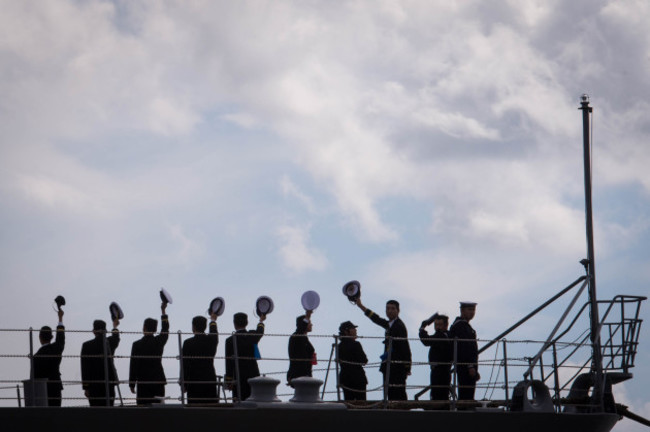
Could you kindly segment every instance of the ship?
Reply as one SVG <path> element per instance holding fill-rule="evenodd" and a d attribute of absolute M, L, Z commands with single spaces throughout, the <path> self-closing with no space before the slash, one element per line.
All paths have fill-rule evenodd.
<path fill-rule="evenodd" d="M 388 401 L 385 387 L 382 398 L 360 402 L 341 401 L 339 379 L 333 397 L 325 399 L 325 385 L 331 369 L 333 377 L 338 378 L 338 360 L 328 363 L 325 382 L 314 378 L 301 378 L 296 381 L 295 392 L 290 401 L 281 401 L 276 394 L 279 380 L 266 376 L 251 379 L 252 396 L 241 402 L 224 399 L 218 403 L 201 406 L 188 406 L 181 397 L 180 403 L 162 403 L 144 407 L 120 403 L 116 406 L 89 407 L 85 406 L 47 407 L 38 396 L 44 384 L 32 378 L 16 386 L 17 407 L 0 407 L 0 424 L 8 431 L 58 430 L 72 432 L 91 430 L 129 432 L 144 428 L 157 431 L 215 429 L 233 431 L 253 431 L 267 428 L 290 432 L 304 431 L 319 432 L 370 430 L 374 432 L 393 431 L 405 428 L 421 431 L 497 430 L 501 432 L 569 432 L 580 431 L 609 432 L 624 416 L 650 427 L 649 421 L 632 413 L 614 399 L 613 386 L 632 379 L 641 329 L 640 309 L 646 297 L 620 294 L 609 300 L 597 299 L 592 213 L 590 119 L 592 111 L 588 96 L 582 95 L 579 108 L 582 112 L 587 256 L 579 262 L 585 273 L 500 334 L 482 345 L 478 354 L 491 353 L 489 363 L 497 376 L 490 376 L 484 388 L 503 397 L 472 401 L 456 401 L 457 380 L 454 374 L 450 401 L 431 401 L 423 398 L 431 387 L 423 385 L 412 401 Z M 574 295 L 546 339 L 541 341 L 518 341 L 506 338 L 559 299 L 570 294 Z M 522 347 L 536 347 L 530 354 L 521 354 Z"/>

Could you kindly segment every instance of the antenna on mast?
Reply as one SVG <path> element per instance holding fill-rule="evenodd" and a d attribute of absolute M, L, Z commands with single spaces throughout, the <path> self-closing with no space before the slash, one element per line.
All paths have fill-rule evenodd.
<path fill-rule="evenodd" d="M 593 111 L 589 104 L 589 97 L 586 93 L 580 97 L 583 122 L 583 147 L 584 169 L 585 197 L 586 233 L 587 247 L 587 259 L 580 262 L 586 267 L 590 309 L 590 338 L 592 345 L 592 358 L 591 371 L 595 374 L 593 395 L 593 399 L 602 407 L 603 401 L 603 381 L 602 358 L 600 339 L 600 323 L 596 291 L 595 262 L 593 235 L 591 168 L 591 154 L 590 115 Z"/>

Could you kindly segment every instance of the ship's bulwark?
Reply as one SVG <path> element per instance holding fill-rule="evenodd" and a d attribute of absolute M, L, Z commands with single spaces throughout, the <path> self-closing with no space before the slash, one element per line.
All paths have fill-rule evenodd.
<path fill-rule="evenodd" d="M 447 432 L 472 431 L 497 432 L 606 432 L 611 430 L 619 419 L 619 415 L 606 413 L 592 414 L 569 414 L 491 411 L 487 412 L 475 411 L 417 411 L 395 410 L 337 410 L 277 408 L 271 409 L 203 408 L 169 407 L 150 408 L 125 407 L 121 408 L 0 408 L 0 423 L 4 431 L 25 431 L 50 430 L 70 432 L 103 432 L 140 432 L 144 429 L 159 431 L 182 431 L 211 429 L 229 431 L 326 432 L 362 431 L 383 432 L 394 432 L 404 429 L 414 432 L 423 431 Z"/>

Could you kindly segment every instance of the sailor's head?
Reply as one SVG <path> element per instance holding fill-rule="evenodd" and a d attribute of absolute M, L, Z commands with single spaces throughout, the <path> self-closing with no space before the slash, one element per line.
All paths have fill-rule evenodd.
<path fill-rule="evenodd" d="M 346 321 L 342 323 L 341 323 L 339 327 L 339 335 L 342 336 L 350 336 L 354 338 L 356 338 L 357 334 L 357 326 L 355 325 L 350 321 Z"/>
<path fill-rule="evenodd" d="M 467 321 L 469 321 L 474 318 L 476 311 L 476 307 L 477 303 L 475 302 L 467 301 L 464 301 L 460 302 L 460 314 L 461 318 Z"/>
<path fill-rule="evenodd" d="M 448 330 L 448 326 L 449 320 L 448 316 L 439 314 L 434 315 L 434 327 L 435 331 L 444 331 Z"/>
<path fill-rule="evenodd" d="M 248 317 L 246 313 L 239 312 L 234 314 L 233 318 L 233 322 L 235 329 L 245 329 L 248 324 Z"/>
<path fill-rule="evenodd" d="M 106 322 L 102 320 L 95 320 L 93 323 L 93 333 L 96 335 L 103 334 L 106 330 Z"/>
<path fill-rule="evenodd" d="M 400 309 L 399 302 L 395 300 L 389 300 L 386 304 L 386 314 L 389 320 L 391 321 L 395 319 L 399 316 Z"/>
<path fill-rule="evenodd" d="M 53 337 L 52 330 L 49 326 L 44 326 L 40 329 L 39 336 L 39 340 L 42 345 L 49 344 Z"/>
<path fill-rule="evenodd" d="M 296 318 L 296 333 L 301 334 L 305 334 L 312 331 L 312 324 L 310 318 L 307 317 L 307 315 L 301 315 Z"/>
<path fill-rule="evenodd" d="M 143 333 L 146 334 L 152 334 L 156 332 L 158 324 L 157 320 L 152 318 L 148 318 L 144 320 L 143 329 Z"/>
<path fill-rule="evenodd" d="M 192 329 L 193 333 L 204 333 L 207 326 L 207 320 L 205 317 L 201 316 L 195 316 L 192 321 Z"/>

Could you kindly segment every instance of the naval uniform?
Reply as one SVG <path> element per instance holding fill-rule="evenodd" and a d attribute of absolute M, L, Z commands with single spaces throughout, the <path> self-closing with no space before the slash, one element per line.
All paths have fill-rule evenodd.
<path fill-rule="evenodd" d="M 137 387 L 137 391 L 136 395 L 137 405 L 146 405 L 161 402 L 155 397 L 165 397 L 165 392 L 166 378 L 162 364 L 162 355 L 169 336 L 169 324 L 168 317 L 166 314 L 161 316 L 161 320 L 162 324 L 160 333 L 156 336 L 152 334 L 147 334 L 137 341 L 134 342 L 132 346 L 129 379 L 129 385 L 132 391 Z"/>
<path fill-rule="evenodd" d="M 47 379 L 47 406 L 61 406 L 62 394 L 63 386 L 61 380 L 60 365 L 65 344 L 65 329 L 62 323 L 59 323 L 56 329 L 55 341 L 41 346 L 34 356 L 33 364 L 34 370 L 34 379 Z"/>
<path fill-rule="evenodd" d="M 289 338 L 288 351 L 290 362 L 289 369 L 287 373 L 287 380 L 290 385 L 292 379 L 304 376 L 311 377 L 312 375 L 312 363 L 315 351 L 306 334 L 294 332 Z"/>
<path fill-rule="evenodd" d="M 260 375 L 258 364 L 255 355 L 255 348 L 261 339 L 264 333 L 264 324 L 260 322 L 257 326 L 256 330 L 247 331 L 246 329 L 237 330 L 234 335 L 226 339 L 225 345 L 226 367 L 225 380 L 232 383 L 233 398 L 236 398 L 242 401 L 247 399 L 251 393 L 250 385 L 248 379 L 256 377 Z M 234 342 L 235 337 L 237 349 L 235 354 Z M 241 390 L 241 398 L 239 394 L 239 387 Z M 237 364 L 235 360 L 236 356 L 238 359 Z M 237 372 L 240 379 L 237 379 Z M 238 388 L 237 381 L 240 383 Z"/>
<path fill-rule="evenodd" d="M 89 402 L 90 406 L 105 406 L 107 402 L 106 386 L 105 382 L 108 378 L 108 405 L 113 406 L 115 397 L 115 388 L 117 377 L 114 365 L 113 354 L 118 346 L 120 341 L 119 331 L 114 327 L 110 336 L 105 338 L 103 332 L 98 332 L 93 339 L 84 343 L 81 350 L 81 370 L 82 386 L 83 390 L 88 392 Z M 108 377 L 106 377 L 105 370 L 105 359 L 107 363 Z"/>
<path fill-rule="evenodd" d="M 388 380 L 389 386 L 387 394 L 389 400 L 407 400 L 406 387 L 406 380 L 411 368 L 411 352 L 409 343 L 407 339 L 408 335 L 406 327 L 401 319 L 397 318 L 393 321 L 389 321 L 380 317 L 371 310 L 367 308 L 364 314 L 372 321 L 385 329 L 385 340 L 383 341 L 385 348 L 380 370 L 384 375 L 384 383 L 386 373 L 389 372 Z M 392 340 L 392 351 L 390 354 L 391 362 L 389 371 L 386 366 L 391 338 L 402 338 Z"/>
<path fill-rule="evenodd" d="M 450 329 L 450 335 L 452 339 L 457 337 L 456 354 L 457 361 L 456 368 L 458 380 L 458 400 L 474 400 L 475 389 L 477 378 L 470 376 L 469 370 L 472 366 L 478 374 L 478 348 L 476 332 L 467 321 L 457 317 L 452 325 Z"/>
<path fill-rule="evenodd" d="M 428 360 L 431 368 L 430 377 L 431 390 L 430 394 L 431 400 L 449 400 L 449 394 L 451 379 L 451 364 L 453 360 L 453 345 L 450 339 L 448 331 L 436 331 L 432 336 L 423 328 L 419 329 L 419 337 L 423 345 L 430 347 L 428 355 Z"/>
<path fill-rule="evenodd" d="M 350 337 L 342 337 L 338 347 L 338 355 L 340 367 L 339 379 L 339 383 L 343 390 L 345 400 L 366 400 L 366 389 L 368 381 L 364 370 L 363 365 L 367 364 L 368 360 L 360 342 L 357 341 Z"/>
<path fill-rule="evenodd" d="M 217 351 L 218 339 L 217 325 L 215 321 L 210 321 L 209 328 L 209 334 L 201 333 L 185 340 L 182 349 L 183 360 L 182 364 L 184 385 L 187 392 L 187 398 L 188 404 L 199 404 L 214 403 L 218 402 L 218 398 L 216 380 L 216 374 L 214 366 L 214 357 Z M 204 357 L 202 358 L 190 358 L 192 357 Z"/>

